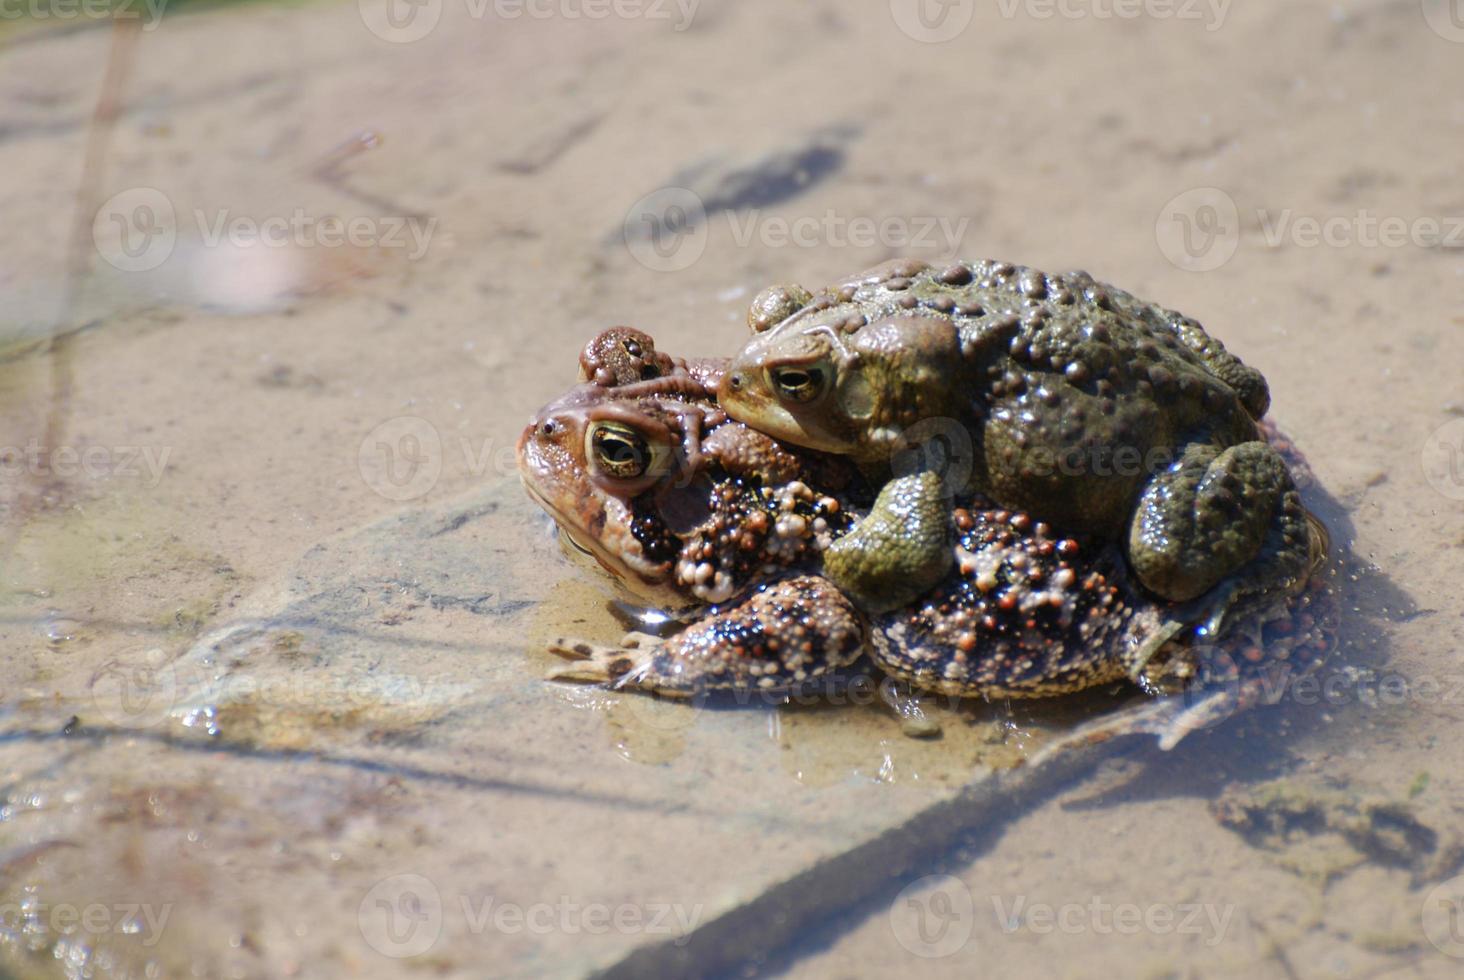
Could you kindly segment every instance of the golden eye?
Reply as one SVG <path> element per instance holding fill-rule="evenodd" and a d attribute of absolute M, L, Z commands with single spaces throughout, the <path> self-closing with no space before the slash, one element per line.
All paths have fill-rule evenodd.
<path fill-rule="evenodd" d="M 592 427 L 589 435 L 590 447 L 595 461 L 605 473 L 618 479 L 634 479 L 645 474 L 652 460 L 652 452 L 645 438 L 630 427 L 615 423 L 603 422 Z"/>
<path fill-rule="evenodd" d="M 801 403 L 811 402 L 822 394 L 825 382 L 825 373 L 821 368 L 812 367 L 808 368 L 775 368 L 771 373 L 772 384 L 779 396 L 785 400 Z"/>

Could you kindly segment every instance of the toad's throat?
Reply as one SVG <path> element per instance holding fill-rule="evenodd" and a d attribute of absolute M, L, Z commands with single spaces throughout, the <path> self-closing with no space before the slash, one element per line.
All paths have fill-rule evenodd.
<path fill-rule="evenodd" d="M 527 492 L 551 516 L 558 528 L 561 541 L 568 544 L 576 552 L 591 558 L 627 590 L 638 597 L 656 600 L 674 607 L 684 602 L 680 596 L 666 591 L 665 581 L 671 570 L 669 564 L 656 564 L 638 555 L 608 549 L 596 539 L 586 534 L 580 521 L 572 517 L 554 503 L 530 481 L 525 479 L 523 484 Z"/>

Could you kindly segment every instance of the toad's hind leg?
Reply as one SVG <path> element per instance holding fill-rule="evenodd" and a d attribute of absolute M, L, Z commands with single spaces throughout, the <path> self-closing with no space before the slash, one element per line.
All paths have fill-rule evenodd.
<path fill-rule="evenodd" d="M 824 574 L 863 610 L 875 614 L 904 606 L 939 583 L 953 566 L 951 509 L 940 474 L 929 470 L 892 479 L 883 486 L 868 516 L 825 551 Z"/>
<path fill-rule="evenodd" d="M 549 649 L 574 661 L 549 672 L 550 679 L 605 683 L 685 697 L 707 690 L 796 691 L 833 670 L 856 661 L 864 652 L 864 629 L 858 613 L 849 600 L 822 577 L 802 576 L 781 581 L 665 639 L 632 633 L 621 646 L 601 646 L 563 638 L 552 641 Z"/>
<path fill-rule="evenodd" d="M 1268 443 L 1255 441 L 1224 448 L 1202 443 L 1187 446 L 1178 462 L 1150 480 L 1132 520 L 1126 553 L 1138 579 L 1150 591 L 1173 602 L 1201 599 L 1202 617 L 1215 629 L 1233 609 L 1252 609 L 1290 596 L 1301 588 L 1325 546 L 1310 520 L 1283 459 Z"/>

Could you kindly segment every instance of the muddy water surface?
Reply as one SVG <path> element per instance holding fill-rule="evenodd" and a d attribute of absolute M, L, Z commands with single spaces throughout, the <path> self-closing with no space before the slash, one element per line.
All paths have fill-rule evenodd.
<path fill-rule="evenodd" d="M 36 20 L 0 29 L 0 167 L 9 229 L 0 247 L 4 534 L 0 573 L 0 972 L 24 976 L 518 976 L 699 970 L 1259 977 L 1455 976 L 1461 966 L 1464 667 L 1464 183 L 1464 34 L 1443 0 L 1142 5 L 936 4 L 712 2 L 595 19 L 584 6 L 421 4 L 413 15 L 363 3 L 249 4 L 121 25 Z M 693 706 L 543 683 L 549 633 L 618 634 L 603 581 L 567 560 L 512 470 L 512 445 L 528 413 L 573 381 L 577 348 L 600 327 L 634 322 L 674 353 L 730 353 L 748 300 L 769 281 L 821 283 L 895 255 L 1003 257 L 1050 269 L 1076 266 L 1196 316 L 1271 380 L 1275 413 L 1341 507 L 1334 530 L 1372 570 L 1349 579 L 1345 647 L 1317 684 L 1164 752 L 1128 744 L 1044 781 L 1018 766 L 1054 737 L 1116 706 L 1110 692 L 1055 705 L 937 707 L 945 737 L 911 741 L 878 703 Z"/>

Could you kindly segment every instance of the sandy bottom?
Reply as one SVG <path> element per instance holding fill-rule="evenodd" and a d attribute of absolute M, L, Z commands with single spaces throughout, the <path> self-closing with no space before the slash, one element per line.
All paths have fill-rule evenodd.
<path fill-rule="evenodd" d="M 669 975 L 674 972 L 1306 978 L 1457 975 L 1464 966 L 1464 656 L 1464 21 L 1446 0 L 1256 3 L 969 2 L 536 4 L 258 4 L 111 27 L 79 21 L 0 25 L 0 200 L 11 231 L 0 245 L 0 506 L 0 637 L 0 975 L 147 977 Z M 1109 692 L 1053 704 L 941 706 L 943 739 L 912 741 L 876 703 L 699 707 L 542 682 L 548 634 L 616 635 L 603 581 L 567 561 L 513 473 L 512 446 L 528 413 L 572 382 L 580 344 L 602 326 L 633 322 L 675 353 L 730 354 L 752 294 L 774 280 L 815 285 L 904 253 L 1077 267 L 1195 316 L 1270 380 L 1277 417 L 1345 510 L 1336 533 L 1373 569 L 1349 582 L 1345 648 L 1317 684 L 1163 752 L 1134 742 L 1044 775 L 1013 764 L 1116 702 Z"/>

